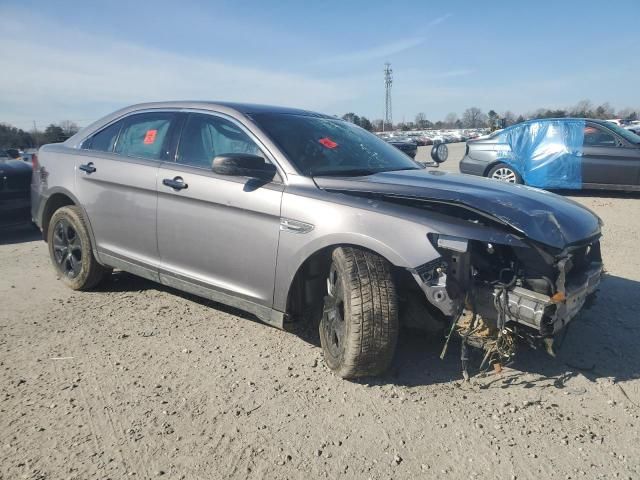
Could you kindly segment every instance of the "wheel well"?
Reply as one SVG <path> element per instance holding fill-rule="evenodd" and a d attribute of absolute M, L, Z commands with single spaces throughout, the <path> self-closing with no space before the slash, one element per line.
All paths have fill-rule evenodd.
<path fill-rule="evenodd" d="M 43 211 L 42 222 L 42 228 L 44 240 L 47 241 L 47 234 L 50 220 L 54 213 L 59 209 L 65 206 L 75 205 L 72 199 L 68 196 L 62 193 L 54 193 L 48 200 L 45 206 Z"/>
<path fill-rule="evenodd" d="M 499 164 L 502 164 L 510 168 L 514 171 L 520 176 L 520 172 L 514 167 L 502 161 L 498 160 L 496 160 L 487 166 L 483 174 L 484 177 L 488 177 L 490 170 Z"/>
<path fill-rule="evenodd" d="M 316 322 L 320 321 L 326 290 L 326 283 L 332 259 L 332 252 L 337 248 L 346 246 L 370 251 L 375 254 L 384 257 L 377 252 L 358 245 L 348 244 L 338 244 L 325 247 L 309 256 L 299 267 L 290 285 L 287 298 L 287 315 L 291 321 L 295 322 L 300 320 Z M 412 277 L 405 268 L 397 267 L 390 262 L 398 290 L 406 281 Z M 411 278 L 411 283 L 415 283 Z"/>
<path fill-rule="evenodd" d="M 500 163 L 503 163 L 499 161 L 494 161 L 487 166 L 484 171 L 483 174 L 484 177 L 488 177 L 490 170 Z"/>

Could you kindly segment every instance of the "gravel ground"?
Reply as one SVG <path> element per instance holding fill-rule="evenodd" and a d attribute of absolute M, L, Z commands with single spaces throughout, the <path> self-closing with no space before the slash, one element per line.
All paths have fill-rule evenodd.
<path fill-rule="evenodd" d="M 324 365 L 315 332 L 286 333 L 259 323 L 243 313 L 119 272 L 97 291 L 77 294 L 58 282 L 49 263 L 46 246 L 29 226 L 0 232 L 0 479 L 168 478 L 173 479 L 257 478 L 465 478 L 640 478 L 640 360 L 639 337 L 640 283 L 640 203 L 632 195 L 592 193 L 571 197 L 595 210 L 605 221 L 603 251 L 608 273 L 595 306 L 584 312 L 569 330 L 557 358 L 522 348 L 515 362 L 500 374 L 477 374 L 468 385 L 462 382 L 455 347 L 440 361 L 441 339 L 402 332 L 392 370 L 382 378 L 350 383 L 335 377 Z M 444 170 L 456 170 L 464 145 L 453 145 Z"/>

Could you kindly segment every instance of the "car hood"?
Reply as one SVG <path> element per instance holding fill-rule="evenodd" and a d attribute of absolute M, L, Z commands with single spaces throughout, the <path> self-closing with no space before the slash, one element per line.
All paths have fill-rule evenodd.
<path fill-rule="evenodd" d="M 512 228 L 534 241 L 559 249 L 599 236 L 601 221 L 593 212 L 574 201 L 546 191 L 519 185 L 515 185 L 484 178 L 431 170 L 404 170 L 357 177 L 314 177 L 316 184 L 323 190 L 346 193 L 357 193 L 409 198 L 458 205 L 483 213 Z"/>

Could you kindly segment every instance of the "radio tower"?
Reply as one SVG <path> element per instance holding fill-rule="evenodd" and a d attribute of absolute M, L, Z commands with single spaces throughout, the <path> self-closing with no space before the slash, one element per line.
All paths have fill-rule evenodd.
<path fill-rule="evenodd" d="M 391 97 L 392 75 L 392 71 L 390 63 L 385 63 L 384 73 L 385 83 L 385 114 L 383 124 L 383 131 L 385 130 L 385 126 L 389 125 L 391 129 L 393 128 L 392 115 L 392 102 Z"/>

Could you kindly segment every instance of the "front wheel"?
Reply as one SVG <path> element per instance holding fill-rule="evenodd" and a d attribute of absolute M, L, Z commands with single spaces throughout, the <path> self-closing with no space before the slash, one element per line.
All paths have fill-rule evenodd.
<path fill-rule="evenodd" d="M 112 270 L 99 264 L 93 255 L 90 237 L 80 209 L 74 205 L 61 208 L 54 213 L 50 220 L 47 235 L 50 256 L 54 267 L 60 278 L 67 286 L 75 290 L 87 290 L 95 287 Z"/>
<path fill-rule="evenodd" d="M 509 183 L 520 184 L 524 184 L 522 177 L 513 168 L 506 164 L 502 163 L 498 163 L 488 171 L 487 177 L 493 179 Z"/>
<path fill-rule="evenodd" d="M 351 378 L 381 374 L 387 369 L 393 359 L 398 335 L 398 313 L 396 289 L 392 276 L 389 261 L 371 252 L 351 247 L 341 247 L 334 250 L 327 283 L 327 294 L 324 302 L 323 315 L 320 325 L 320 338 L 325 360 L 330 369 L 343 378 Z"/>

